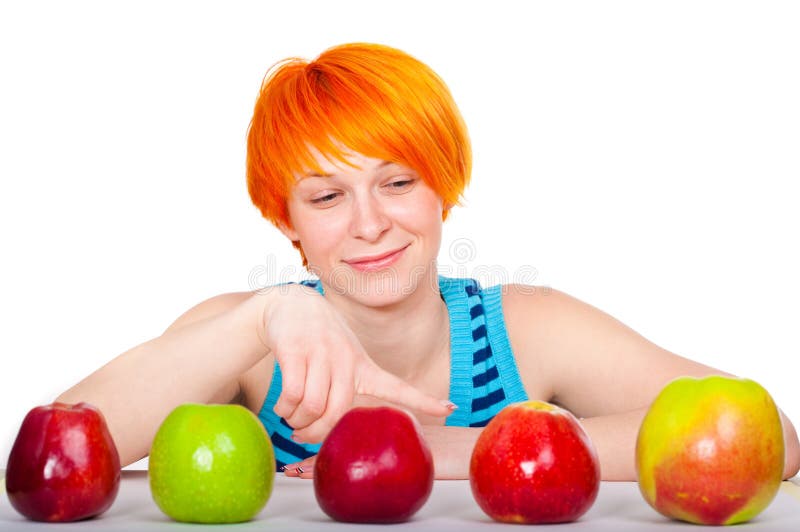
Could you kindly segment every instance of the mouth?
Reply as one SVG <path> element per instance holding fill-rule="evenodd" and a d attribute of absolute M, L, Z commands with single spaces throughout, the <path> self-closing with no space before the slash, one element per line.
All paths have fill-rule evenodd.
<path fill-rule="evenodd" d="M 403 254 L 405 250 L 410 244 L 408 244 L 400 248 L 380 254 L 375 255 L 358 257 L 353 259 L 344 260 L 345 263 L 360 271 L 376 271 L 387 267 L 395 263 Z"/>

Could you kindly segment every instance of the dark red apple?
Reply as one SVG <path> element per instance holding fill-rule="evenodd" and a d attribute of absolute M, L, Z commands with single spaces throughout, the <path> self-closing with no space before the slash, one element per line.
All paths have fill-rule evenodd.
<path fill-rule="evenodd" d="M 120 462 L 118 453 L 102 415 L 98 409 L 86 403 L 75 404 L 54 403 L 32 409 L 24 419 L 8 459 L 6 475 L 6 490 L 12 506 L 25 517 L 38 521 L 60 522 L 80 520 L 100 514 L 110 507 L 117 495 L 120 481 Z"/>
<path fill-rule="evenodd" d="M 315 461 L 313 482 L 316 498 L 323 511 L 334 520 L 358 523 L 394 523 L 406 521 L 424 505 L 432 490 L 434 475 L 432 456 L 416 419 L 404 411 L 390 407 L 357 407 L 346 413 L 333 428 L 322 444 Z"/>
<path fill-rule="evenodd" d="M 497 521 L 528 524 L 569 522 L 577 519 L 592 506 L 599 490 L 600 468 L 596 452 L 585 430 L 570 412 L 549 403 L 538 401 L 528 401 L 509 405 L 500 411 L 489 423 L 479 437 L 473 450 L 470 463 L 470 484 L 474 498 L 484 512 Z"/>

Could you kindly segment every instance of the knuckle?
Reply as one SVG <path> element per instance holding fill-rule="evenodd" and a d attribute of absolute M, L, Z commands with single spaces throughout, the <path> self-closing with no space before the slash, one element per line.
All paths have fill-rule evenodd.
<path fill-rule="evenodd" d="M 284 401 L 292 404 L 295 404 L 301 401 L 303 397 L 303 391 L 302 387 L 294 385 L 296 386 L 288 386 L 283 389 L 282 393 L 282 397 Z"/>
<path fill-rule="evenodd" d="M 301 406 L 303 413 L 315 419 L 321 417 L 325 410 L 325 405 L 321 402 L 317 400 L 305 400 Z"/>
<path fill-rule="evenodd" d="M 290 412 L 289 408 L 284 404 L 283 404 L 279 402 L 273 407 L 273 412 L 280 417 L 286 417 Z"/>

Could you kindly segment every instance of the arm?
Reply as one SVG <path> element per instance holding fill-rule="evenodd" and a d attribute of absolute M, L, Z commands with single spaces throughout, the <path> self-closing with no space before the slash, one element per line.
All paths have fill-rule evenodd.
<path fill-rule="evenodd" d="M 84 401 L 95 405 L 103 412 L 120 455 L 121 463 L 126 465 L 146 455 L 161 422 L 171 410 L 183 403 L 231 402 L 241 391 L 240 380 L 247 371 L 267 355 L 275 356 L 283 371 L 283 389 L 274 411 L 297 429 L 295 435 L 302 441 L 320 441 L 349 407 L 355 394 L 363 394 L 392 400 L 412 409 L 443 417 L 452 411 L 446 404 L 417 390 L 398 378 L 382 370 L 371 360 L 334 308 L 313 290 L 299 285 L 292 285 L 205 302 L 186 313 L 161 336 L 137 346 L 117 357 L 57 398 L 59 402 L 73 403 Z"/>
<path fill-rule="evenodd" d="M 547 293 L 513 290 L 513 286 L 503 298 L 504 314 L 522 378 L 530 393 L 538 394 L 571 410 L 575 415 L 584 418 L 583 424 L 597 448 L 604 480 L 631 480 L 635 479 L 634 448 L 639 426 L 649 404 L 668 382 L 679 376 L 701 377 L 713 374 L 728 375 L 723 372 L 679 356 L 657 346 L 612 317 L 591 306 L 556 290 Z M 800 447 L 792 423 L 782 414 L 786 450 L 785 478 L 796 474 L 800 461 Z"/>
<path fill-rule="evenodd" d="M 267 353 L 257 334 L 257 325 L 261 312 L 257 297 L 245 294 L 228 294 L 207 300 L 186 312 L 160 336 L 126 351 L 60 395 L 55 401 L 70 403 L 85 401 L 97 406 L 103 413 L 120 454 L 121 464 L 127 465 L 147 455 L 153 438 L 161 422 L 172 409 L 185 402 L 231 402 L 239 393 L 238 377 Z"/>

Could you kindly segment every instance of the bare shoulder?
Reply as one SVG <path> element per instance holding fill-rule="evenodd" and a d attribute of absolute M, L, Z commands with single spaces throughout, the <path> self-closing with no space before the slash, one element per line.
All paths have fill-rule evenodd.
<path fill-rule="evenodd" d="M 211 402 L 220 403 L 233 402 L 245 406 L 256 413 L 260 410 L 267 393 L 272 378 L 273 368 L 273 356 L 267 355 L 239 377 L 236 381 L 228 383 L 216 392 Z M 177 330 L 186 326 L 220 314 L 232 309 L 246 301 L 255 294 L 250 291 L 225 293 L 211 297 L 193 306 L 181 315 L 166 329 L 165 333 Z"/>
<path fill-rule="evenodd" d="M 510 284 L 503 286 L 502 293 L 503 312 L 508 333 L 516 354 L 531 357 L 540 352 L 543 345 L 564 324 L 565 320 L 574 319 L 590 312 L 591 307 L 561 291 L 548 287 Z"/>
<path fill-rule="evenodd" d="M 503 287 L 502 306 L 509 334 L 516 343 L 520 345 L 523 353 L 528 353 L 542 347 L 567 328 L 577 332 L 575 328 L 610 326 L 623 326 L 620 322 L 596 308 L 562 291 L 549 287 L 510 284 Z"/>
<path fill-rule="evenodd" d="M 544 319 L 556 317 L 560 314 L 567 313 L 577 316 L 587 316 L 598 313 L 599 309 L 564 292 L 551 287 L 514 284 L 508 284 L 503 287 L 503 308 L 507 318 L 525 319 L 533 316 Z"/>
<path fill-rule="evenodd" d="M 201 320 L 209 318 L 231 309 L 247 300 L 254 293 L 249 292 L 237 292 L 225 293 L 211 297 L 195 305 L 186 311 L 181 315 L 169 326 L 165 332 L 176 330 L 182 327 Z"/>

